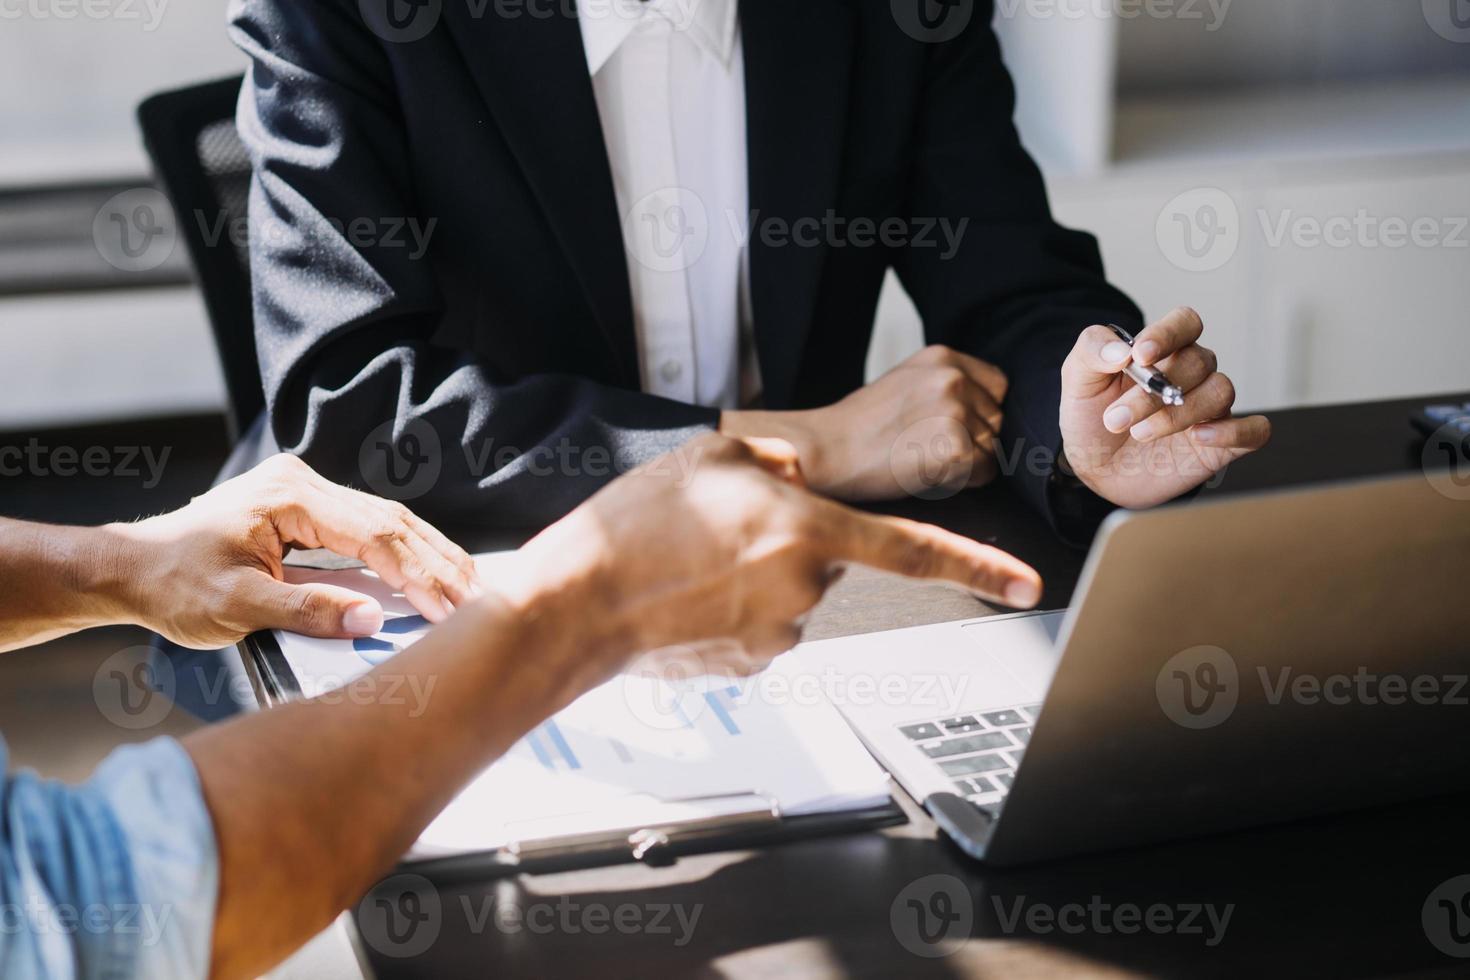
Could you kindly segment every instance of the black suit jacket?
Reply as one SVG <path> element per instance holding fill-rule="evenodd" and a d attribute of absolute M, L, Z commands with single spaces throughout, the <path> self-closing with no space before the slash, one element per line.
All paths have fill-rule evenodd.
<path fill-rule="evenodd" d="M 252 60 L 237 120 L 256 165 L 250 207 L 257 338 L 272 436 L 333 478 L 409 499 L 426 516 L 455 525 L 535 526 L 562 515 L 613 475 L 718 424 L 718 411 L 641 394 L 627 267 L 608 160 L 571 0 L 445 0 L 421 6 L 414 40 L 387 40 L 365 22 L 359 0 L 236 0 L 231 34 Z M 1011 378 L 1003 440 L 1007 452 L 1058 445 L 1059 366 L 1082 328 L 1099 321 L 1138 326 L 1139 312 L 1104 277 L 1094 239 L 1054 223 L 1040 176 L 1012 125 L 1014 93 L 991 28 L 991 2 L 961 3 L 951 17 L 971 13 L 965 30 L 939 44 L 914 39 L 898 24 L 890 0 L 740 0 L 747 94 L 750 205 L 762 222 L 841 219 L 967 222 L 958 249 L 841 244 L 802 247 L 757 235 L 750 242 L 753 317 L 767 409 L 827 405 L 859 387 L 885 270 L 894 267 L 922 316 L 927 338 L 998 363 Z M 427 252 L 416 258 L 409 235 L 389 233 L 407 218 L 435 223 Z M 1032 501 L 1045 510 L 1044 475 L 1021 468 L 1015 479 Z"/>

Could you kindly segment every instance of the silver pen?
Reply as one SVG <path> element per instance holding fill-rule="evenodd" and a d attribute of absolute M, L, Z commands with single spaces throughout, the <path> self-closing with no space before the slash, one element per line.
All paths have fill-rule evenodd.
<path fill-rule="evenodd" d="M 1162 372 L 1155 368 L 1142 366 L 1131 360 L 1124 373 L 1142 388 L 1161 399 L 1165 405 L 1180 406 L 1184 404 L 1184 393 L 1182 389 L 1170 381 Z M 1131 348 L 1134 344 L 1134 337 L 1119 325 L 1107 324 L 1108 328 Z"/>

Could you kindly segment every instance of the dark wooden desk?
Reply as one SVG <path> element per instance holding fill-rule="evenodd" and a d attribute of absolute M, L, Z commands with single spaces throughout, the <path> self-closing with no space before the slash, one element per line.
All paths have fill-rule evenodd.
<path fill-rule="evenodd" d="M 1442 976 L 1470 974 L 1470 960 L 1453 960 L 1431 945 L 1420 916 L 1434 887 L 1470 869 L 1470 798 L 1455 798 L 1000 873 L 966 861 L 907 799 L 910 824 L 884 831 L 685 859 L 666 869 L 630 866 L 497 882 L 438 882 L 437 937 L 416 958 L 396 958 L 368 949 L 371 966 L 380 978 L 429 977 L 874 976 Z M 1429 399 L 1277 412 L 1275 441 L 1268 451 L 1237 465 L 1211 495 L 1418 468 L 1419 450 L 1406 417 Z M 1046 606 L 1066 605 L 1084 556 L 1060 547 L 1047 528 L 1002 487 L 949 500 L 893 508 L 1007 548 L 1038 567 L 1048 581 Z M 984 606 L 950 591 L 855 573 L 839 585 L 814 616 L 807 636 L 816 638 L 984 615 Z M 899 893 L 929 875 L 950 875 L 962 882 L 973 914 L 967 940 L 943 947 L 950 955 L 930 958 L 914 954 L 916 924 Z M 1181 915 L 1194 902 L 1233 908 L 1219 944 L 1179 931 L 1100 932 L 1088 907 L 1131 904 L 1144 908 L 1162 903 Z M 611 924 L 622 907 L 649 923 L 655 907 L 672 907 L 698 917 L 687 943 L 671 914 L 671 932 L 622 931 Z M 1012 917 L 1019 908 L 1080 909 L 1082 929 L 1036 929 Z M 503 910 L 529 912 L 543 931 Z M 1240 793 L 1251 792 L 1251 773 L 1240 772 Z M 1427 751 L 1463 751 L 1463 746 L 1426 746 Z M 1372 800 L 1371 777 L 1365 773 L 1364 801 Z"/>

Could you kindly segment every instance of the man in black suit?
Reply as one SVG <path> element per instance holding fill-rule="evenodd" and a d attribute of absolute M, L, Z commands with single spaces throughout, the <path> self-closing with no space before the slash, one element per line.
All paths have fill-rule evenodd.
<path fill-rule="evenodd" d="M 1062 529 L 1114 505 L 1144 507 L 1180 496 L 1270 437 L 1265 419 L 1232 419 L 1233 388 L 1199 340 L 1200 317 L 1184 308 L 1145 329 L 1133 304 L 1105 281 L 1094 239 L 1053 222 L 1041 178 L 1011 124 L 1014 94 L 982 0 L 454 0 L 234 0 L 231 34 L 252 61 L 238 116 L 256 168 L 250 204 L 257 336 L 269 416 L 262 452 L 284 447 L 329 476 L 401 498 L 446 525 L 539 526 L 563 514 L 617 473 L 711 430 L 790 440 L 814 489 L 854 501 L 978 485 L 1003 472 Z M 862 377 L 880 286 L 892 267 L 917 306 L 931 347 L 865 388 Z M 1165 407 L 1121 375 L 1130 358 L 1159 366 L 1188 393 L 1183 407 Z M 1140 334 L 1132 352 L 1099 323 Z"/>

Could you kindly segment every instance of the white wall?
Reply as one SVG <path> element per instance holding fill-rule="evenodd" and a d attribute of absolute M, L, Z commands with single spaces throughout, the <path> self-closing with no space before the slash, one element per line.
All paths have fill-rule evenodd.
<path fill-rule="evenodd" d="M 11 298 L 0 301 L 0 343 L 3 347 L 4 384 L 0 386 L 0 430 L 14 431 L 115 418 L 145 417 L 221 410 L 225 402 L 224 387 L 202 303 L 196 292 L 185 288 Z"/>
<path fill-rule="evenodd" d="M 1460 31 L 1447 17 L 1452 0 L 1272 0 L 1268 2 L 1158 2 L 1153 9 L 1200 12 L 1202 19 L 1171 17 L 1110 18 L 1098 0 L 1007 0 L 997 27 L 1020 90 L 1017 119 L 1024 141 L 1044 166 L 1059 221 L 1097 234 L 1110 276 L 1154 318 L 1181 303 L 1199 307 L 1207 322 L 1207 339 L 1236 381 L 1243 407 L 1267 407 L 1470 390 L 1470 53 L 1470 27 Z M 916 318 L 901 300 L 885 297 L 885 324 L 870 368 L 880 370 L 915 347 Z M 1204 219 L 1209 207 L 1224 218 L 1219 246 L 1200 263 L 1181 252 L 1179 220 Z M 1312 231 L 1352 223 L 1346 244 L 1327 242 Z M 1426 232 L 1419 242 L 1402 240 L 1395 230 L 1417 225 Z"/>
<path fill-rule="evenodd" d="M 1452 44 L 1427 27 L 1424 4 L 1415 0 L 1213 0 L 1222 16 L 1212 13 L 1208 0 L 1201 0 L 1194 6 L 1206 15 L 1200 20 L 1140 17 L 1120 23 L 1119 84 L 1122 93 L 1174 91 L 1196 92 L 1224 86 L 1258 88 L 1269 85 L 1406 76 L 1445 72 L 1470 72 L 1464 46 Z M 1446 4 L 1464 0 L 1427 0 Z"/>
<path fill-rule="evenodd" d="M 1018 120 L 1025 140 L 1048 172 L 1060 218 L 1098 233 L 1113 277 L 1154 316 L 1183 301 L 1199 305 L 1249 404 L 1303 403 L 1470 387 L 1470 254 L 1450 248 L 1387 250 L 1262 245 L 1257 212 L 1334 215 L 1364 207 L 1411 219 L 1427 215 L 1450 219 L 1470 212 L 1470 88 L 1431 81 L 1448 74 L 1470 79 L 1470 43 L 1456 43 L 1431 28 L 1425 10 L 1462 0 L 1225 0 L 1190 2 L 1206 18 L 1115 18 L 1097 13 L 1103 0 L 1006 0 L 998 28 L 1019 87 Z M 80 0 L 0 0 L 0 187 L 91 178 L 141 177 L 148 170 L 133 118 L 134 106 L 151 91 L 241 71 L 244 62 L 223 34 L 226 0 L 90 0 L 111 17 L 85 17 Z M 213 407 L 224 402 L 201 309 L 191 291 L 0 301 L 0 335 L 10 376 L 27 380 L 0 391 L 0 425 Z M 1220 270 L 1190 273 L 1167 260 L 1154 226 L 1162 210 L 1179 192 L 1201 187 L 1226 188 L 1244 217 L 1239 253 Z M 892 281 L 883 301 L 869 369 L 879 372 L 919 347 L 921 332 L 911 305 Z M 1387 329 L 1398 343 L 1388 363 L 1372 342 Z M 1305 167 L 1300 159 L 1315 147 L 1322 159 Z M 71 387 L 52 383 L 75 368 Z"/>
<path fill-rule="evenodd" d="M 225 37 L 225 0 L 0 0 L 0 179 L 0 186 L 102 177 L 141 176 L 148 171 L 132 114 L 138 102 L 155 91 L 243 71 L 244 59 Z M 87 16 L 86 9 L 108 16 Z"/>
<path fill-rule="evenodd" d="M 144 178 L 150 171 L 134 119 L 135 106 L 153 92 L 243 71 L 244 60 L 226 37 L 224 0 L 0 0 L 0 188 L 74 181 Z M 201 302 L 191 288 L 0 299 L 0 341 L 7 381 L 0 389 L 0 428 L 11 429 L 120 417 L 219 409 L 224 403 L 223 387 Z"/>

